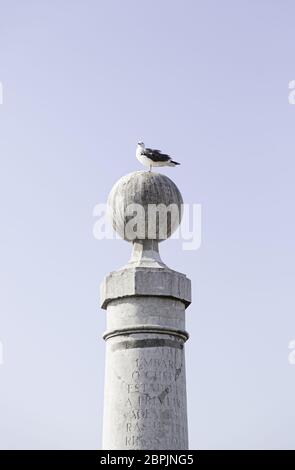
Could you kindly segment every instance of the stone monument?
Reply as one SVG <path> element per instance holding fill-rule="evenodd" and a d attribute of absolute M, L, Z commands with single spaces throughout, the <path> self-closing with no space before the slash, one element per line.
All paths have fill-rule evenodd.
<path fill-rule="evenodd" d="M 165 175 L 152 172 L 138 171 L 122 177 L 114 186 L 107 200 L 113 226 L 122 238 L 132 243 L 133 247 L 131 259 L 124 267 L 109 274 L 104 280 L 101 286 L 101 307 L 106 310 L 107 322 L 107 329 L 103 336 L 106 342 L 106 357 L 103 432 L 103 449 L 164 450 L 188 450 L 186 386 L 184 344 L 189 337 L 185 329 L 185 310 L 191 302 L 191 284 L 189 279 L 184 275 L 167 267 L 160 258 L 158 244 L 170 236 L 180 223 L 183 202 L 180 192 L 174 183 Z M 169 206 L 177 207 L 179 217 L 173 216 L 172 212 L 166 211 L 166 220 L 152 217 L 149 208 Z M 126 230 L 134 215 L 134 207 L 143 209 L 137 217 L 137 234 L 135 238 Z"/>

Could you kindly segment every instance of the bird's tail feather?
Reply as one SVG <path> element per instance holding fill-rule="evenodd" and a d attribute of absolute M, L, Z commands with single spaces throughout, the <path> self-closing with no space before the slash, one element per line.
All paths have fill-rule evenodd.
<path fill-rule="evenodd" d="M 172 160 L 171 159 L 170 164 L 172 164 L 172 166 L 180 165 L 180 163 Z"/>

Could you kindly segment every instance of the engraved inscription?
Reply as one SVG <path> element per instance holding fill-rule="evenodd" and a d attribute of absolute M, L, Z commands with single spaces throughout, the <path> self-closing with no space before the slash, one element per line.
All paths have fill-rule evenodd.
<path fill-rule="evenodd" d="M 156 347 L 140 349 L 113 349 L 113 354 L 119 355 L 118 360 L 123 362 L 125 357 L 123 377 L 116 375 L 120 383 L 120 399 L 124 407 L 124 424 L 122 429 L 124 433 L 123 442 L 126 448 L 146 447 L 151 448 L 162 445 L 166 448 L 180 448 L 182 436 L 186 435 L 186 423 L 183 419 L 182 410 L 186 409 L 184 362 L 183 348 L 167 347 L 162 348 Z M 122 370 L 121 365 L 117 370 Z"/>

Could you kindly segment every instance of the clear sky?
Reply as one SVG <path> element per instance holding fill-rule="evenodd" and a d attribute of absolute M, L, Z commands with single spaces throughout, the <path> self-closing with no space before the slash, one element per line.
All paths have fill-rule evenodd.
<path fill-rule="evenodd" d="M 100 338 L 105 328 L 105 312 L 99 309 L 98 286 L 104 275 L 127 262 L 131 245 L 121 240 L 95 240 L 92 233 L 95 220 L 92 214 L 95 204 L 105 202 L 112 185 L 122 175 L 142 168 L 135 158 L 135 145 L 140 138 L 148 145 L 172 153 L 181 166 L 159 170 L 174 179 L 186 202 L 203 204 L 203 241 L 199 251 L 183 251 L 181 241 L 171 240 L 161 245 L 162 258 L 170 267 L 186 273 L 193 283 L 193 303 L 187 311 L 187 328 L 191 336 L 186 348 L 190 448 L 295 448 L 295 366 L 288 363 L 288 343 L 295 338 L 295 304 L 294 139 L 295 107 L 288 103 L 288 83 L 295 78 L 294 55 L 295 33 L 294 27 L 295 3 L 290 0 L 191 1 L 73 0 L 0 0 L 0 80 L 3 86 L 3 103 L 0 107 L 0 194 L 1 216 L 0 247 L 0 338 L 5 352 L 0 370 L 0 448 L 49 449 L 99 448 L 101 441 L 104 370 L 104 341 Z"/>

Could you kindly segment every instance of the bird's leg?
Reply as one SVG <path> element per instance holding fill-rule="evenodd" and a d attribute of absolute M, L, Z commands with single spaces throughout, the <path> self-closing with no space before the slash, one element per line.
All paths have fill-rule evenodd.
<path fill-rule="evenodd" d="M 151 173 L 151 169 L 152 165 L 150 165 L 149 173 L 150 171 Z"/>

